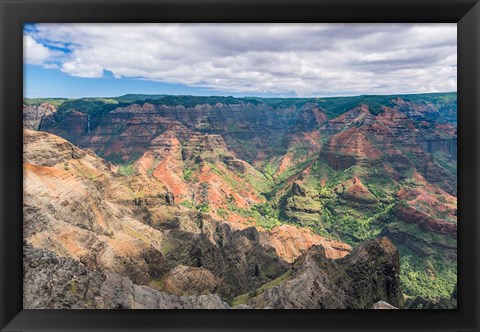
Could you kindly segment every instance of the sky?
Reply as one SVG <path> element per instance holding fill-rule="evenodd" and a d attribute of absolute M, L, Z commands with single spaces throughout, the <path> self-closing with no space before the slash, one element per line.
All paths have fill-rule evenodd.
<path fill-rule="evenodd" d="M 42 24 L 24 25 L 24 97 L 97 97 L 118 96 L 129 93 L 193 95 L 218 95 L 276 97 L 312 97 L 439 92 L 457 91 L 457 24 L 62 24 Z"/>

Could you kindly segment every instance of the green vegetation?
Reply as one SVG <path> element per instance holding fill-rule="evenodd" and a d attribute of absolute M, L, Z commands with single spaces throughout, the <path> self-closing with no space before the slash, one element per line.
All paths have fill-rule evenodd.
<path fill-rule="evenodd" d="M 183 170 L 183 176 L 185 181 L 190 181 L 193 173 L 193 170 L 191 169 L 187 169 L 187 168 Z"/>
<path fill-rule="evenodd" d="M 430 93 L 428 94 L 395 95 L 365 95 L 352 97 L 326 98 L 317 99 L 316 102 L 325 110 L 327 115 L 331 118 L 335 117 L 355 107 L 360 104 L 368 104 L 371 113 L 378 114 L 381 112 L 381 106 L 393 107 L 392 99 L 400 98 L 408 102 L 414 102 L 419 104 L 423 104 L 431 103 L 435 105 L 442 105 L 456 101 L 456 93 Z"/>
<path fill-rule="evenodd" d="M 224 219 L 227 219 L 229 214 L 227 210 L 220 208 L 216 210 L 216 213 L 221 217 Z"/>
<path fill-rule="evenodd" d="M 165 286 L 165 278 L 163 277 L 159 279 L 152 279 L 150 282 L 150 287 L 151 287 L 157 290 L 163 290 Z"/>
<path fill-rule="evenodd" d="M 48 103 L 58 108 L 61 105 L 65 102 L 70 100 L 71 99 L 61 98 L 24 98 L 23 102 L 26 104 L 30 106 L 34 106 L 39 105 L 43 103 Z"/>
<path fill-rule="evenodd" d="M 70 283 L 70 292 L 75 295 L 77 294 L 78 290 L 78 286 L 76 280 L 71 280 Z"/>
<path fill-rule="evenodd" d="M 196 208 L 195 207 L 195 202 L 188 200 L 187 200 L 180 202 L 179 205 L 192 209 Z"/>
<path fill-rule="evenodd" d="M 235 212 L 241 216 L 245 218 L 252 218 L 256 220 L 260 218 L 261 216 L 258 211 L 251 209 L 247 209 L 241 208 L 232 203 L 228 203 L 227 209 L 230 211 Z"/>
<path fill-rule="evenodd" d="M 457 174 L 457 166 L 456 161 L 449 156 L 444 153 L 438 152 L 431 153 L 440 167 L 441 167 L 451 174 L 451 175 L 456 176 Z"/>
<path fill-rule="evenodd" d="M 403 233 L 410 234 L 416 239 L 416 246 L 419 250 L 424 252 L 426 254 L 432 254 L 436 253 L 439 257 L 442 254 L 440 249 L 435 251 L 430 248 L 433 246 L 445 248 L 456 248 L 457 244 L 457 240 L 452 237 L 432 232 L 426 232 L 421 229 L 418 225 L 410 223 L 399 221 L 395 219 L 387 225 L 390 231 L 399 232 Z"/>
<path fill-rule="evenodd" d="M 143 101 L 147 99 L 160 99 L 166 96 L 167 95 L 160 94 L 156 95 L 138 94 L 126 94 L 126 95 L 110 98 L 115 100 L 120 103 L 134 103 L 138 101 Z"/>
<path fill-rule="evenodd" d="M 147 170 L 147 175 L 152 177 L 153 173 L 157 167 L 160 162 L 160 160 L 156 159 L 154 159 L 154 161 L 151 167 Z"/>
<path fill-rule="evenodd" d="M 276 173 L 278 169 L 278 165 L 276 165 L 272 163 L 267 162 L 264 166 L 263 168 L 263 172 L 266 177 L 270 180 L 273 181 L 274 174 Z"/>
<path fill-rule="evenodd" d="M 400 276 L 403 290 L 406 295 L 411 297 L 420 296 L 427 298 L 437 299 L 442 298 L 450 298 L 453 290 L 457 282 L 457 270 L 455 262 L 447 262 L 441 259 L 433 258 L 421 259 L 414 253 L 402 249 Z"/>
<path fill-rule="evenodd" d="M 400 253 L 400 259 L 401 263 L 400 276 L 404 293 L 410 297 L 421 296 L 427 298 L 437 299 L 443 297 L 449 298 L 452 291 L 457 281 L 456 240 L 450 236 L 424 231 L 417 225 L 395 220 L 387 225 L 388 232 L 394 239 L 408 233 L 409 238 L 408 241 L 398 243 L 397 247 Z"/>
<path fill-rule="evenodd" d="M 226 210 L 222 209 L 218 209 L 216 213 L 225 218 L 228 214 L 228 211 L 236 213 L 244 218 L 251 219 L 255 222 L 256 225 L 262 227 L 266 229 L 270 229 L 274 227 L 279 226 L 283 223 L 278 220 L 278 211 L 271 206 L 267 203 L 263 204 L 259 204 L 252 207 L 252 209 L 246 209 L 238 207 L 231 202 L 229 202 Z"/>
<path fill-rule="evenodd" d="M 137 174 L 134 164 L 127 164 L 119 166 L 117 173 L 124 176 L 132 176 Z"/>
<path fill-rule="evenodd" d="M 292 272 L 290 268 L 286 273 L 275 279 L 248 293 L 240 295 L 234 298 L 231 302 L 231 307 L 235 307 L 241 304 L 246 304 L 251 298 L 261 294 L 270 289 L 286 281 L 290 276 Z"/>
<path fill-rule="evenodd" d="M 354 245 L 363 240 L 370 238 L 377 237 L 380 233 L 383 227 L 382 219 L 389 214 L 393 204 L 380 209 L 374 210 L 378 213 L 373 213 L 359 212 L 351 208 L 347 207 L 332 206 L 330 201 L 324 211 L 323 210 L 322 219 L 323 229 L 336 238 L 351 245 Z"/>
<path fill-rule="evenodd" d="M 204 203 L 204 204 L 197 205 L 196 208 L 198 211 L 206 213 L 210 211 L 210 205 L 208 203 Z"/>
<path fill-rule="evenodd" d="M 282 223 L 279 219 L 279 211 L 273 207 L 270 203 L 266 203 L 262 204 L 258 204 L 253 207 L 254 212 L 255 211 L 259 213 L 256 216 L 256 223 L 257 225 L 266 229 L 270 229 L 274 227 L 282 225 Z"/>
<path fill-rule="evenodd" d="M 448 112 L 448 105 L 456 105 L 456 93 L 431 93 L 429 94 L 395 95 L 366 95 L 350 97 L 308 98 L 269 98 L 247 97 L 240 98 L 217 96 L 160 95 L 129 94 L 117 97 L 107 98 L 83 98 L 77 99 L 55 98 L 25 98 L 24 103 L 31 105 L 37 105 L 43 102 L 47 102 L 59 108 L 55 116 L 58 122 L 74 110 L 97 117 L 107 113 L 118 107 L 124 107 L 136 103 L 142 104 L 147 103 L 159 105 L 193 107 L 197 105 L 206 104 L 213 106 L 219 103 L 226 105 L 241 104 L 265 105 L 274 108 L 300 108 L 309 103 L 317 104 L 329 118 L 333 118 L 363 103 L 369 105 L 372 113 L 377 115 L 381 110 L 380 106 L 393 106 L 392 100 L 399 97 L 408 102 L 414 102 L 420 104 L 430 104 L 438 107 L 443 117 L 447 119 L 451 116 Z"/>
<path fill-rule="evenodd" d="M 118 107 L 124 107 L 129 105 L 127 104 L 119 104 L 115 99 L 107 98 L 84 98 L 80 99 L 70 100 L 64 102 L 58 107 L 57 111 L 54 116 L 56 121 L 60 121 L 73 111 L 77 111 L 95 117 L 99 117 L 113 110 Z"/>
<path fill-rule="evenodd" d="M 158 104 L 170 106 L 176 106 L 193 107 L 197 105 L 206 104 L 213 106 L 219 103 L 227 105 L 234 104 L 252 104 L 257 105 L 261 102 L 256 98 L 235 98 L 231 96 L 224 97 L 222 96 L 200 96 L 178 95 L 153 95 L 153 97 L 146 95 L 142 96 L 138 95 L 142 99 L 136 100 L 144 103 L 148 103 L 156 105 Z M 127 100 L 132 103 L 132 99 L 128 100 L 128 98 L 122 97 L 117 98 L 117 100 Z"/>

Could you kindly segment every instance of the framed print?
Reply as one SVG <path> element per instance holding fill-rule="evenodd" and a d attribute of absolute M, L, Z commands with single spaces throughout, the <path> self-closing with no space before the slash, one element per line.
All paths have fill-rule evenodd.
<path fill-rule="evenodd" d="M 1 331 L 60 330 L 373 330 L 478 331 L 479 177 L 480 6 L 477 1 L 394 1 L 382 3 L 363 1 L 263 1 L 247 3 L 219 1 L 44 1 L 1 1 L 2 22 L 1 277 Z"/>

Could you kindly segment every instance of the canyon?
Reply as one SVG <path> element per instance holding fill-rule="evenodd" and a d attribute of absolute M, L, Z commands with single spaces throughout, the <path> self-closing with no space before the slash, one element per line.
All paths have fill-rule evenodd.
<path fill-rule="evenodd" d="M 24 101 L 24 308 L 268 308 L 369 309 L 388 305 L 398 308 L 430 307 L 455 307 L 457 244 L 457 102 L 455 93 L 324 98 L 249 98 L 148 95 L 127 95 L 119 97 Z"/>

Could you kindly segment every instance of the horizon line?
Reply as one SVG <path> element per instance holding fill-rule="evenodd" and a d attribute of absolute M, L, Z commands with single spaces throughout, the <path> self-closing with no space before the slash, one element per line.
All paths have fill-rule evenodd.
<path fill-rule="evenodd" d="M 23 99 L 68 99 L 107 98 L 119 98 L 125 96 L 131 95 L 152 96 L 166 96 L 189 97 L 223 97 L 227 98 L 229 97 L 238 99 L 245 98 L 272 99 L 316 99 L 339 98 L 358 97 L 381 96 L 400 96 L 415 95 L 436 94 L 440 94 L 457 93 L 457 91 L 438 91 L 434 92 L 405 93 L 396 93 L 374 94 L 365 93 L 363 94 L 341 95 L 320 96 L 298 97 L 290 97 L 274 96 L 270 97 L 254 96 L 245 95 L 243 96 L 236 96 L 224 94 L 212 95 L 175 94 L 164 94 L 160 93 L 156 94 L 144 93 L 128 93 L 120 95 L 114 96 L 93 96 L 71 97 L 50 97 L 46 96 L 36 97 L 30 97 L 24 96 Z"/>

